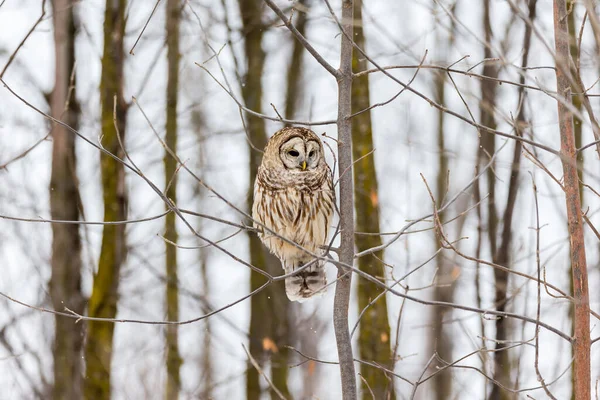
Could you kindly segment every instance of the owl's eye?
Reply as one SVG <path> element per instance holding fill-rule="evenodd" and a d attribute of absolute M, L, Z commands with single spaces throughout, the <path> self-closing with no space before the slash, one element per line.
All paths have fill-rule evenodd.
<path fill-rule="evenodd" d="M 314 150 L 312 151 L 310 151 L 309 154 L 309 158 L 312 158 L 314 156 L 315 152 Z"/>
<path fill-rule="evenodd" d="M 295 150 L 292 150 L 288 151 L 288 154 L 293 157 L 295 157 L 299 156 L 299 152 Z"/>

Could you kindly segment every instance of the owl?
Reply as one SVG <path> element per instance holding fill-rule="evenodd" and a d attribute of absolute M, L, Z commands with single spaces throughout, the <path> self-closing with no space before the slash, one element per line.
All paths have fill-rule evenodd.
<path fill-rule="evenodd" d="M 286 278 L 285 285 L 287 297 L 292 301 L 303 301 L 314 295 L 320 295 L 325 292 L 326 280 L 324 261 L 317 259 L 302 249 L 281 239 L 278 235 L 317 255 L 324 255 L 323 246 L 327 245 L 328 231 L 333 213 L 335 198 L 331 171 L 324 158 L 323 146 L 318 136 L 309 129 L 297 127 L 286 127 L 275 133 L 267 143 L 254 185 L 254 199 L 252 214 L 254 225 L 263 244 L 279 259 L 286 274 L 290 273 L 311 262 L 311 265 L 296 275 Z M 265 230 L 262 225 L 266 227 L 277 235 Z"/>

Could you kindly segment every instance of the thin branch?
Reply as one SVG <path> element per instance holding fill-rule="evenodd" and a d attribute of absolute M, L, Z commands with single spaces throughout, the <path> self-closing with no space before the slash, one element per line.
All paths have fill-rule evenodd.
<path fill-rule="evenodd" d="M 285 396 L 281 393 L 281 392 L 273 383 L 270 379 L 264 372 L 256 361 L 248 351 L 244 345 L 242 345 L 243 348 L 246 353 L 249 360 L 253 366 L 257 371 L 265 380 L 269 386 L 277 395 L 281 400 L 286 400 Z"/>
<path fill-rule="evenodd" d="M 135 55 L 134 50 L 142 36 L 147 27 L 157 8 L 161 0 L 157 0 L 152 10 L 150 15 L 146 21 L 141 31 L 132 47 L 129 52 L 130 55 Z"/>
<path fill-rule="evenodd" d="M 538 383 L 539 381 L 548 397 L 554 400 L 557 400 L 549 390 L 539 369 L 539 325 L 541 305 L 541 286 L 539 281 L 540 279 L 541 268 L 540 261 L 540 232 L 539 211 L 537 191 L 537 187 L 532 176 L 532 181 L 534 196 L 534 200 L 536 215 L 536 261 L 538 282 L 537 287 L 537 301 L 536 316 L 535 339 L 535 355 L 534 366 Z"/>
<path fill-rule="evenodd" d="M 46 6 L 46 0 L 42 0 L 41 10 L 41 14 L 34 24 L 30 29 L 14 51 L 13 51 L 4 67 L 0 73 L 0 79 L 2 79 L 9 66 L 10 66 L 19 51 L 23 46 L 30 36 L 35 30 L 45 17 L 46 13 L 45 4 Z"/>
<path fill-rule="evenodd" d="M 283 23 L 302 44 L 307 51 L 311 54 L 318 63 L 322 65 L 324 69 L 328 71 L 332 76 L 339 80 L 341 76 L 342 72 L 336 69 L 327 62 L 312 46 L 306 39 L 296 28 L 292 23 L 291 18 L 287 18 L 281 9 L 271 0 L 264 0 L 267 5 L 277 14 Z M 347 2 L 343 2 L 343 7 L 347 7 Z"/>

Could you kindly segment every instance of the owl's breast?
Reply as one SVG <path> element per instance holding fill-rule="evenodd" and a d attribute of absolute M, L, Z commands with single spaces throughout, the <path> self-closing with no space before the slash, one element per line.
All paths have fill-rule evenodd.
<path fill-rule="evenodd" d="M 277 237 L 278 235 L 299 245 L 312 252 L 319 252 L 321 247 L 327 243 L 328 229 L 333 211 L 334 197 L 333 186 L 330 178 L 316 182 L 299 182 L 295 185 L 284 185 L 276 190 L 270 185 L 264 185 L 258 178 L 255 187 L 255 195 L 253 211 L 253 217 L 277 235 L 266 233 L 260 235 L 264 244 L 281 259 L 298 258 L 304 257 L 305 253 L 297 247 Z"/>

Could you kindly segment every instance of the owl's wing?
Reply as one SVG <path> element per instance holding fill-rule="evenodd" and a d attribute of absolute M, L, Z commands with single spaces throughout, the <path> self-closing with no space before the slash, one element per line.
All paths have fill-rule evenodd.
<path fill-rule="evenodd" d="M 335 192 L 333 181 L 332 173 L 328 165 L 327 168 L 326 178 L 322 188 L 324 200 L 323 213 L 324 213 L 326 229 L 325 230 L 325 235 L 323 245 L 328 245 L 329 231 L 332 221 L 334 208 L 336 203 Z"/>
<path fill-rule="evenodd" d="M 281 210 L 281 200 L 278 192 L 269 190 L 261 179 L 257 177 L 254 187 L 254 198 L 252 210 L 252 216 L 254 220 L 253 226 L 259 231 L 258 236 L 266 247 L 279 258 L 281 259 L 281 248 L 282 242 L 270 230 L 280 235 L 284 234 L 284 222 L 280 216 Z"/>

